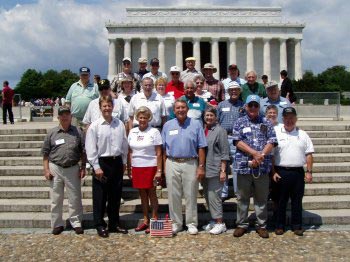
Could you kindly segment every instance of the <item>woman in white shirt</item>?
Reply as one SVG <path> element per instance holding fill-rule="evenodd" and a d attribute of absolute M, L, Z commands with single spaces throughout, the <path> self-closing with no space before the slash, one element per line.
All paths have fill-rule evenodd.
<path fill-rule="evenodd" d="M 169 120 L 169 116 L 171 111 L 172 111 L 173 105 L 175 101 L 175 99 L 173 95 L 169 93 L 166 93 L 167 80 L 166 79 L 161 77 L 162 78 L 157 79 L 155 83 L 156 91 L 157 91 L 159 95 L 161 95 L 164 101 L 165 106 L 167 115 L 167 120 Z"/>
<path fill-rule="evenodd" d="M 131 129 L 128 136 L 129 150 L 129 164 L 128 173 L 132 180 L 133 187 L 139 189 L 141 199 L 141 203 L 144 219 L 143 223 L 138 226 L 135 230 L 136 232 L 146 230 L 147 234 L 149 231 L 149 216 L 148 212 L 149 208 L 149 202 L 151 203 L 152 211 L 152 217 L 157 219 L 158 213 L 158 201 L 155 188 L 157 181 L 161 176 L 162 172 L 162 139 L 160 133 L 157 128 L 153 128 L 149 124 L 152 118 L 152 112 L 148 107 L 142 106 L 135 111 L 135 117 L 139 124 L 137 127 Z M 130 163 L 131 165 L 131 176 L 130 173 Z"/>

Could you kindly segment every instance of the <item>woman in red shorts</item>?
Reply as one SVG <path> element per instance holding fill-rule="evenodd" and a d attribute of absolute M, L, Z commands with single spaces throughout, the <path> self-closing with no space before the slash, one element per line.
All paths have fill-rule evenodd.
<path fill-rule="evenodd" d="M 129 157 L 131 164 L 131 175 L 133 187 L 139 189 L 144 219 L 143 223 L 138 226 L 135 230 L 136 232 L 146 230 L 147 234 L 149 231 L 149 216 L 148 212 L 149 208 L 149 201 L 152 208 L 152 217 L 157 219 L 158 211 L 158 202 L 154 180 L 161 177 L 162 171 L 162 139 L 159 130 L 148 125 L 152 118 L 152 112 L 148 107 L 142 106 L 135 112 L 135 117 L 139 124 L 140 125 L 130 130 L 128 138 L 129 148 Z"/>

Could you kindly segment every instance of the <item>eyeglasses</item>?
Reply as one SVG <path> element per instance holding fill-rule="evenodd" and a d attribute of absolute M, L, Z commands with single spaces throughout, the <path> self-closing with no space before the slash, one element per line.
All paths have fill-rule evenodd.
<path fill-rule="evenodd" d="M 159 64 L 158 63 L 154 63 L 150 65 L 153 67 L 159 67 Z"/>
<path fill-rule="evenodd" d="M 123 62 L 123 65 L 130 65 L 132 63 L 128 62 Z"/>
<path fill-rule="evenodd" d="M 255 103 L 249 103 L 248 106 L 250 108 L 258 108 L 259 106 L 259 104 Z"/>
<path fill-rule="evenodd" d="M 196 82 L 197 85 L 205 83 L 203 82 Z"/>
<path fill-rule="evenodd" d="M 179 75 L 181 73 L 177 72 L 171 72 L 171 75 Z"/>

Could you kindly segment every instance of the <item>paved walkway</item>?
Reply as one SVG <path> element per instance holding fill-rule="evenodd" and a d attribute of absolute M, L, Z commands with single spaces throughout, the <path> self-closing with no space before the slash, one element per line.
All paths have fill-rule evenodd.
<path fill-rule="evenodd" d="M 176 237 L 169 239 L 153 238 L 143 234 L 137 234 L 123 235 L 113 234 L 107 239 L 100 238 L 91 230 L 88 234 L 76 236 L 73 232 L 66 232 L 62 235 L 56 236 L 49 234 L 36 233 L 28 234 L 0 234 L 0 261 L 216 261 L 320 261 L 349 261 L 350 255 L 350 231 L 327 231 L 321 232 L 309 231 L 302 237 L 295 236 L 290 230 L 282 236 L 277 236 L 272 232 L 269 239 L 262 239 L 253 231 L 239 239 L 232 237 L 232 231 L 218 236 L 212 236 L 202 232 L 196 236 L 191 236 L 185 233 L 181 233 Z"/>

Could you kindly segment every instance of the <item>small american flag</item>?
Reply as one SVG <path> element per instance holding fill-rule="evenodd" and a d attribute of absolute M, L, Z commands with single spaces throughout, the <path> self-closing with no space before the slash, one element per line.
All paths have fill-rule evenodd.
<path fill-rule="evenodd" d="M 153 237 L 171 237 L 173 236 L 172 231 L 172 220 L 171 220 L 167 218 L 165 219 L 151 219 L 150 222 L 150 235 Z"/>

